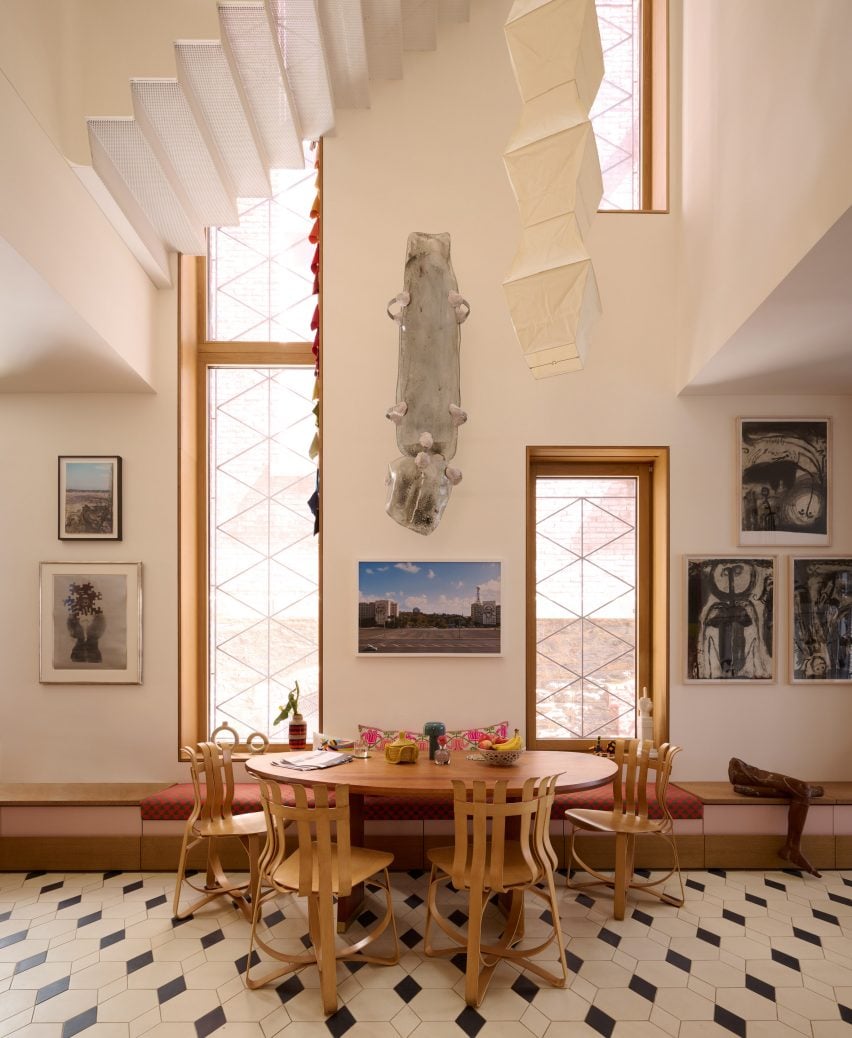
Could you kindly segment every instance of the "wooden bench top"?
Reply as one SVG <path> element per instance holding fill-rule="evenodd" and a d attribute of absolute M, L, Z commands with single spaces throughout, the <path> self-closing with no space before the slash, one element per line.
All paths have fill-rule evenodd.
<path fill-rule="evenodd" d="M 24 806 L 136 806 L 148 796 L 167 788 L 171 782 L 153 783 L 0 783 L 0 807 Z"/>
<path fill-rule="evenodd" d="M 705 805 L 734 805 L 741 806 L 759 803 L 770 805 L 786 805 L 790 798 L 778 797 L 747 797 L 735 792 L 732 784 L 726 781 L 707 782 L 678 780 L 677 785 L 700 798 Z M 837 782 L 813 783 L 824 786 L 824 796 L 810 801 L 815 805 L 837 805 L 852 804 L 852 782 Z"/>

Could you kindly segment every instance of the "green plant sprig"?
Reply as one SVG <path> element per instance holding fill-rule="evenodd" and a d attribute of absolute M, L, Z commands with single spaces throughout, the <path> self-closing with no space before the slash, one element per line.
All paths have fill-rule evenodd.
<path fill-rule="evenodd" d="M 278 715 L 272 723 L 277 724 L 288 718 L 291 714 L 295 717 L 298 713 L 298 704 L 300 692 L 298 681 L 296 681 L 293 689 L 291 689 L 288 695 L 287 703 L 281 707 Z"/>

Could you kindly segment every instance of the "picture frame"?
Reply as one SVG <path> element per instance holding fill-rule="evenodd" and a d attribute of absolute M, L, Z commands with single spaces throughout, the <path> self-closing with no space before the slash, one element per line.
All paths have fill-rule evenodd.
<path fill-rule="evenodd" d="M 792 556 L 790 560 L 790 608 L 789 679 L 791 684 L 820 683 L 852 683 L 852 557 Z"/>
<path fill-rule="evenodd" d="M 142 684 L 142 563 L 41 562 L 40 569 L 39 679 L 41 683 L 78 684 Z"/>
<path fill-rule="evenodd" d="M 742 546 L 777 546 L 822 547 L 831 544 L 831 419 L 824 417 L 737 418 L 738 480 L 738 543 Z"/>
<path fill-rule="evenodd" d="M 358 561 L 358 606 L 357 651 L 359 656 L 502 656 L 502 607 L 501 600 L 502 564 L 498 561 L 379 561 Z"/>
<path fill-rule="evenodd" d="M 776 681 L 776 558 L 772 556 L 685 555 L 685 681 L 689 683 L 718 683 L 741 682 L 768 684 Z"/>
<path fill-rule="evenodd" d="M 58 456 L 58 536 L 60 540 L 122 540 L 122 461 L 121 456 Z"/>

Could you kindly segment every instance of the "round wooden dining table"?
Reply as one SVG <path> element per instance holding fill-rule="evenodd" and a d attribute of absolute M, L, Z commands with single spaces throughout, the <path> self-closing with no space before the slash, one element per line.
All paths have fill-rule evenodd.
<path fill-rule="evenodd" d="M 393 764 L 386 760 L 382 751 L 371 751 L 369 756 L 326 768 L 306 771 L 287 766 L 287 754 L 275 753 L 252 756 L 245 761 L 246 770 L 254 776 L 280 783 L 310 786 L 346 784 L 350 789 L 350 827 L 352 844 L 364 844 L 364 796 L 412 796 L 450 799 L 452 795 L 452 779 L 459 779 L 468 784 L 479 779 L 492 786 L 499 780 L 508 780 L 507 795 L 518 794 L 528 778 L 557 775 L 557 793 L 595 788 L 611 783 L 617 767 L 610 759 L 583 752 L 526 750 L 515 764 L 508 766 L 491 765 L 481 760 L 470 759 L 475 752 L 454 752 L 448 765 L 437 765 L 422 752 L 415 763 Z M 338 901 L 338 930 L 344 930 L 357 913 L 363 897 L 363 890 L 353 891 L 352 895 Z"/>

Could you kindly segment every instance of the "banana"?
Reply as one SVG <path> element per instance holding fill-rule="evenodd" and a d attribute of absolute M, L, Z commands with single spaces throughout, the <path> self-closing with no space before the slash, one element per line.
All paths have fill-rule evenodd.
<path fill-rule="evenodd" d="M 518 729 L 516 729 L 513 737 L 505 742 L 496 744 L 492 747 L 497 751 L 502 752 L 516 751 L 522 749 L 522 743 Z"/>

